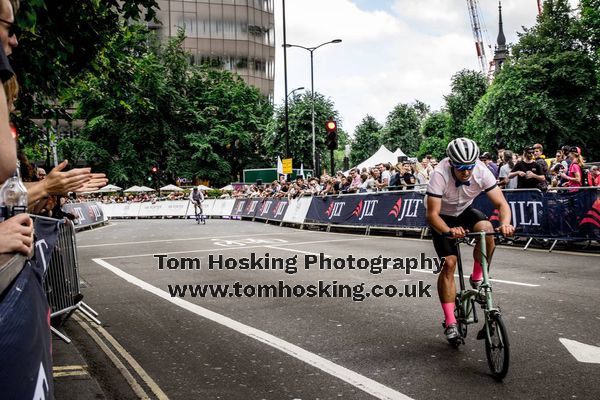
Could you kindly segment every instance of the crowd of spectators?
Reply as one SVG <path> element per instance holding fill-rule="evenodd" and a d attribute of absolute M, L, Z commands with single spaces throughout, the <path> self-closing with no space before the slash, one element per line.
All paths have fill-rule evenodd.
<path fill-rule="evenodd" d="M 234 190 L 223 192 L 219 198 L 265 198 L 270 197 L 291 199 L 306 196 L 321 196 L 399 190 L 415 190 L 424 189 L 429 180 L 429 176 L 437 165 L 437 160 L 431 156 L 426 156 L 419 162 L 409 159 L 394 165 L 390 163 L 381 163 L 371 168 L 351 169 L 346 173 L 339 171 L 335 175 L 324 174 L 318 178 L 299 176 L 293 180 L 288 180 L 282 175 L 280 179 L 266 184 L 255 184 L 237 185 Z M 582 186 L 600 186 L 600 169 L 594 165 L 585 169 L 580 147 L 564 146 L 557 151 L 554 158 L 545 157 L 541 143 L 527 147 L 519 154 L 507 149 L 500 149 L 497 157 L 488 152 L 481 153 L 480 159 L 498 180 L 499 186 L 504 189 L 538 189 L 542 191 L 552 190 L 559 187 L 574 188 Z M 124 194 L 95 194 L 79 195 L 75 201 L 98 201 L 104 203 L 124 203 L 153 202 L 165 200 L 187 200 L 190 191 L 185 192 Z"/>

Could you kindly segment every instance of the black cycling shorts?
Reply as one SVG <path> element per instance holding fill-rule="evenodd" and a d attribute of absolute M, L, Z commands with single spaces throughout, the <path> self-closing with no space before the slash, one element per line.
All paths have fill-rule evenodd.
<path fill-rule="evenodd" d="M 476 224 L 481 221 L 488 220 L 485 214 L 479 210 L 478 210 L 470 206 L 458 216 L 454 216 L 440 215 L 440 216 L 450 228 L 457 227 L 461 227 L 472 232 Z M 458 256 L 458 251 L 455 239 L 452 239 L 441 235 L 431 227 L 429 228 L 432 230 L 433 242 L 438 257 L 446 257 L 451 255 Z"/>

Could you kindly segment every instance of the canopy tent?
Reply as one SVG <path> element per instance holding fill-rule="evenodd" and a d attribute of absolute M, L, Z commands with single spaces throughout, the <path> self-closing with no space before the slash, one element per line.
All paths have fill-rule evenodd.
<path fill-rule="evenodd" d="M 172 184 L 170 184 L 160 188 L 160 191 L 164 191 L 179 192 L 184 191 L 184 189 Z"/>
<path fill-rule="evenodd" d="M 140 191 L 140 187 L 138 186 L 133 186 L 123 191 L 126 193 L 134 192 L 138 192 Z"/>
<path fill-rule="evenodd" d="M 209 187 L 204 185 L 200 185 L 197 187 L 201 190 L 205 190 L 204 191 L 208 190 L 212 190 L 213 189 Z"/>
<path fill-rule="evenodd" d="M 396 161 L 397 159 L 397 157 L 402 156 L 406 156 L 406 154 L 399 148 L 398 148 L 393 152 L 394 156 L 396 156 Z"/>
<path fill-rule="evenodd" d="M 107 193 L 116 192 L 122 190 L 122 188 L 115 185 L 109 184 L 95 191 L 91 192 L 85 192 L 88 193 Z"/>
<path fill-rule="evenodd" d="M 140 186 L 142 187 L 139 187 L 138 191 L 141 192 L 152 192 L 156 190 L 146 186 Z"/>
<path fill-rule="evenodd" d="M 394 166 L 397 162 L 398 157 L 395 152 L 400 152 L 400 155 L 404 155 L 400 149 L 397 149 L 394 153 L 389 150 L 383 145 L 370 157 L 353 168 L 357 168 L 360 172 L 364 168 L 368 169 L 373 167 L 381 163 L 392 163 Z M 347 174 L 349 171 L 344 172 Z"/>
<path fill-rule="evenodd" d="M 230 185 L 227 185 L 221 188 L 220 190 L 227 191 L 233 191 L 234 189 L 233 185 L 229 184 Z"/>

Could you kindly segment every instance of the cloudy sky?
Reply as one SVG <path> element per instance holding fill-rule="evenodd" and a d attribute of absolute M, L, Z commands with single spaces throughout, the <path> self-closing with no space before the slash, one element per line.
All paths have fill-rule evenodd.
<path fill-rule="evenodd" d="M 310 47 L 338 38 L 344 42 L 324 46 L 314 52 L 315 90 L 331 98 L 340 113 L 344 129 L 352 134 L 364 116 L 370 114 L 383 124 L 388 113 L 400 102 L 412 103 L 416 98 L 438 110 L 443 104 L 443 95 L 448 94 L 451 76 L 462 68 L 479 69 L 466 1 L 462 0 L 286 0 L 287 43 Z M 503 0 L 504 31 L 509 43 L 517 41 L 517 32 L 522 32 L 522 26 L 531 27 L 536 23 L 537 0 Z M 310 91 L 310 53 L 302 49 L 290 48 L 287 53 L 289 91 L 302 86 Z M 275 103 L 283 103 L 284 94 L 282 14 L 281 1 L 276 1 L 277 52 L 276 57 Z M 494 44 L 498 33 L 498 0 L 479 0 L 488 39 Z M 492 58 L 493 51 L 487 49 L 488 60 Z"/>

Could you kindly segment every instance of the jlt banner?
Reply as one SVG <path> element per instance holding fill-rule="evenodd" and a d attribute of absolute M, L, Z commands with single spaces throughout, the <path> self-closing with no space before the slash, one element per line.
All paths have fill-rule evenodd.
<path fill-rule="evenodd" d="M 26 261 L 25 266 L 3 297 L 0 303 L 0 398 L 5 399 L 52 399 L 53 395 L 50 320 L 50 310 L 42 284 L 42 278 L 58 234 L 59 221 L 39 218 L 34 222 L 37 239 L 35 245 L 35 258 Z"/>
<path fill-rule="evenodd" d="M 63 206 L 63 210 L 73 214 L 78 218 L 74 221 L 76 228 L 93 225 L 101 223 L 105 221 L 105 219 L 102 207 L 98 203 L 94 202 L 90 202 L 86 203 L 78 203 L 66 204 Z"/>
<path fill-rule="evenodd" d="M 333 196 L 313 198 L 306 218 L 309 221 L 337 224 L 365 226 L 384 226 L 421 228 L 426 226 L 424 202 L 424 195 L 416 192 L 406 192 L 404 193 L 385 193 L 335 197 Z"/>
<path fill-rule="evenodd" d="M 267 198 L 262 201 L 259 206 L 257 211 L 255 215 L 256 218 L 264 219 L 274 221 L 281 221 L 283 218 L 287 209 L 289 202 L 287 198 L 283 199 L 273 199 Z"/>
<path fill-rule="evenodd" d="M 513 225 L 521 230 L 521 236 L 550 238 L 567 240 L 580 239 L 591 239 L 598 240 L 600 236 L 600 190 L 580 190 L 576 192 L 568 192 L 564 191 L 544 193 L 534 190 L 532 191 L 505 191 L 504 194 L 510 206 Z M 427 226 L 423 194 L 416 192 L 385 192 L 377 194 L 343 196 L 313 197 L 305 221 L 360 226 L 385 226 L 423 228 Z M 474 201 L 473 206 L 486 214 L 492 223 L 498 220 L 498 211 L 494 209 L 487 196 L 483 193 Z"/>

